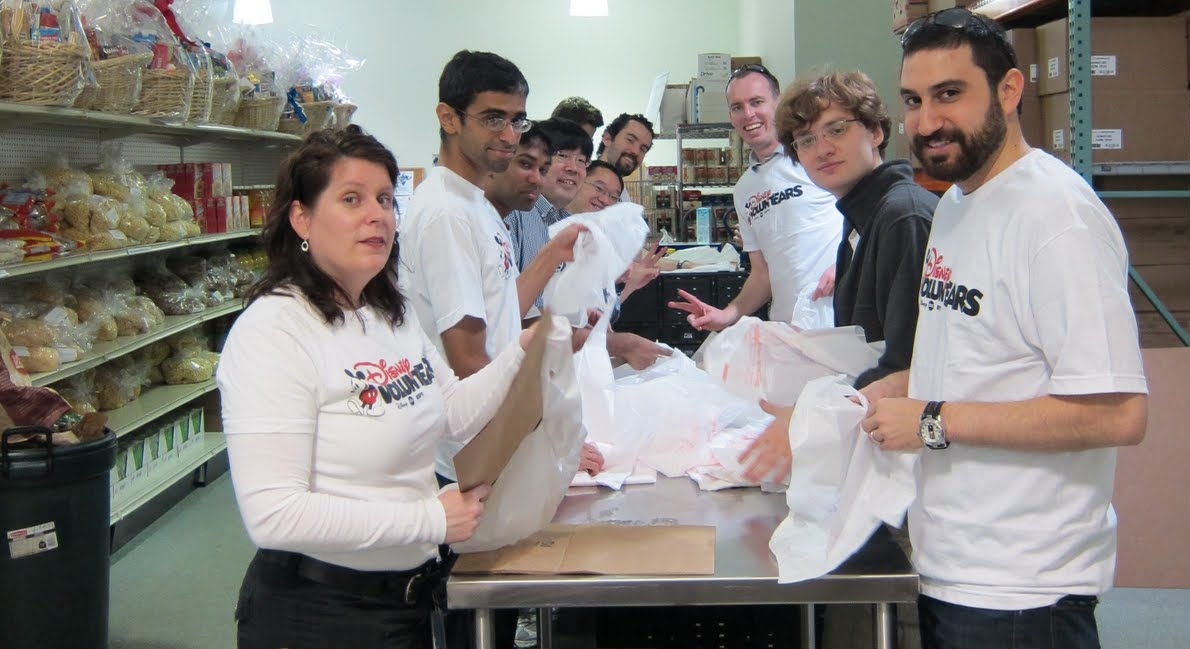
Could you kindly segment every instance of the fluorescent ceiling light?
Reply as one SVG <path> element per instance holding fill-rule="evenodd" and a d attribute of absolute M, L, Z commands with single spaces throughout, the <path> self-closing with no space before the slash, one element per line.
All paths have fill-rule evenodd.
<path fill-rule="evenodd" d="M 604 17 L 608 16 L 608 4 L 607 0 L 570 0 L 569 15 L 583 17 Z"/>
<path fill-rule="evenodd" d="M 234 0 L 233 15 L 233 22 L 238 24 L 253 25 L 269 24 L 273 22 L 273 17 L 269 0 Z"/>

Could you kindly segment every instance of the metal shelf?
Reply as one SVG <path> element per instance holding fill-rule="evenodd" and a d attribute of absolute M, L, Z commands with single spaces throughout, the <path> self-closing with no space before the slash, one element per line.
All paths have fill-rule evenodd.
<path fill-rule="evenodd" d="M 201 323 L 241 311 L 243 307 L 243 300 L 237 298 L 223 305 L 209 308 L 199 313 L 187 315 L 166 316 L 164 326 L 160 329 L 143 335 L 123 337 L 116 340 L 95 345 L 91 352 L 84 355 L 77 361 L 65 364 L 55 371 L 30 375 L 34 386 L 45 386 L 77 374 L 106 362 L 125 355 L 152 343 L 193 327 Z"/>
<path fill-rule="evenodd" d="M 171 385 L 158 386 L 145 391 L 136 399 L 121 408 L 104 412 L 108 418 L 108 428 L 119 437 L 125 436 L 151 421 L 192 401 L 216 389 L 216 382 L 212 379 L 202 383 L 170 386 Z"/>
<path fill-rule="evenodd" d="M 1101 176 L 1113 175 L 1126 176 L 1169 175 L 1190 175 L 1190 162 L 1175 161 L 1165 162 L 1138 162 L 1103 164 L 1092 164 L 1092 175 Z"/>
<path fill-rule="evenodd" d="M 25 262 L 0 266 L 0 278 L 13 277 L 43 272 L 84 264 L 108 261 L 146 254 L 156 253 L 191 246 L 195 246 L 259 236 L 261 229 L 252 229 L 241 231 L 206 235 L 174 241 L 135 246 L 113 250 L 67 254 L 51 260 L 38 262 Z"/>
<path fill-rule="evenodd" d="M 113 497 L 111 504 L 110 524 L 114 525 L 182 479 L 188 476 L 208 461 L 226 449 L 226 440 L 223 434 L 206 431 L 203 435 L 203 448 L 197 452 L 178 459 L 177 466 L 169 468 L 160 473 L 148 476 L 125 492 Z"/>
<path fill-rule="evenodd" d="M 1009 23 L 1043 13 L 1065 11 L 1067 3 L 1063 0 L 983 0 L 968 8 L 975 13 L 979 13 L 1001 23 Z"/>
<path fill-rule="evenodd" d="M 735 128 L 729 123 L 708 123 L 704 124 L 678 124 L 676 134 L 681 136 L 681 139 L 728 139 Z"/>
<path fill-rule="evenodd" d="M 271 131 L 260 131 L 215 124 L 191 124 L 183 122 L 174 122 L 125 114 L 115 114 L 58 107 L 49 107 L 0 102 L 0 123 L 10 127 L 50 126 L 83 128 L 93 131 L 107 132 L 119 136 L 138 134 L 163 135 L 186 141 L 196 141 L 212 139 L 251 141 L 269 144 L 295 144 L 301 141 L 301 136 Z"/>

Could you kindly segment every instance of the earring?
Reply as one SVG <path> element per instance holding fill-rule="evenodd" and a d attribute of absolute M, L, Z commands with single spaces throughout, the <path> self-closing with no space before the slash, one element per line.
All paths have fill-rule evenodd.
<path fill-rule="evenodd" d="M 309 251 L 309 245 L 308 240 L 303 240 L 300 246 L 301 251 L 308 253 Z"/>

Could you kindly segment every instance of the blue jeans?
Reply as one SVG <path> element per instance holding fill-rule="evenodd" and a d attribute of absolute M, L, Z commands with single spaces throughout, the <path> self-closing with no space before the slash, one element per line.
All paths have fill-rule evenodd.
<path fill-rule="evenodd" d="M 1023 610 L 995 610 L 966 607 L 919 595 L 918 605 L 923 649 L 1101 649 L 1094 613 L 1098 597 L 1069 595 L 1050 606 Z"/>

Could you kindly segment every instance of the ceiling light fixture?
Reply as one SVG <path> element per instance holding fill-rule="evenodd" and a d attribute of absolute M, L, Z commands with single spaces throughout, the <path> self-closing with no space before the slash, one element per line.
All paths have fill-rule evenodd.
<path fill-rule="evenodd" d="M 269 24 L 273 22 L 273 17 L 269 0 L 234 0 L 233 13 L 233 22 L 237 24 L 250 25 L 256 25 Z"/>
<path fill-rule="evenodd" d="M 569 11 L 569 16 L 586 17 L 604 17 L 608 16 L 608 4 L 607 0 L 570 0 Z"/>

